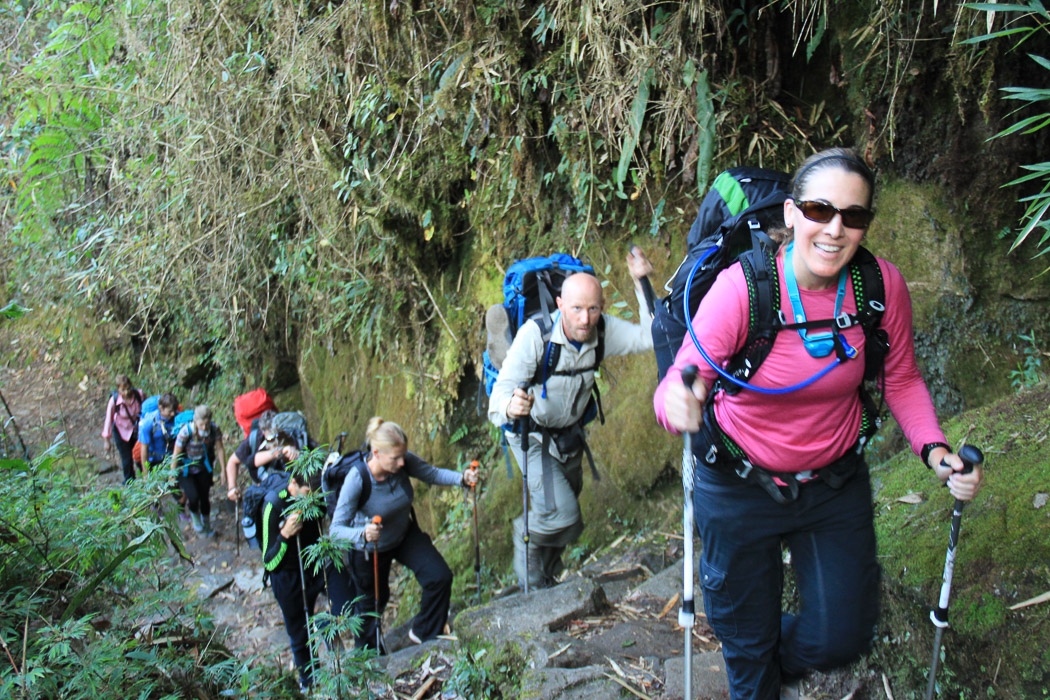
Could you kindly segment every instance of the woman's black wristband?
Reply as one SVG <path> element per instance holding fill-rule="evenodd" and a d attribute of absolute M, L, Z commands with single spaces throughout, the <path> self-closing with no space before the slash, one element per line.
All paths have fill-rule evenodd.
<path fill-rule="evenodd" d="M 951 452 L 951 446 L 943 442 L 932 442 L 924 445 L 921 450 L 921 458 L 925 466 L 929 469 L 933 469 L 933 466 L 929 462 L 930 455 L 933 450 L 939 448 L 944 448 Z"/>

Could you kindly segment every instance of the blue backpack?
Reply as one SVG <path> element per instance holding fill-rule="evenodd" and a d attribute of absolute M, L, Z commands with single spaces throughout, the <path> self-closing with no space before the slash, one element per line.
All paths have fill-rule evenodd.
<path fill-rule="evenodd" d="M 551 315 L 557 308 L 556 301 L 565 278 L 578 272 L 594 274 L 594 268 L 573 256 L 563 253 L 555 253 L 549 256 L 534 257 L 516 261 L 507 269 L 503 285 L 504 301 L 489 308 L 486 315 L 487 343 L 483 358 L 485 397 L 490 396 L 506 354 L 518 331 L 530 320 L 538 324 L 545 347 L 544 360 L 537 368 L 531 384 L 540 386 L 545 398 L 547 378 L 557 375 L 597 371 L 604 355 L 605 341 L 604 317 L 599 321 L 595 363 L 592 367 L 568 371 L 557 370 L 562 346 L 549 341 L 553 330 Z M 604 422 L 597 385 L 580 425 L 586 424 L 597 418 Z M 504 434 L 501 439 L 507 463 L 508 476 L 513 474 Z M 479 386 L 478 413 L 484 415 L 483 400 Z M 515 430 L 514 424 L 506 424 L 503 430 Z M 592 473 L 597 474 L 591 458 Z"/>
<path fill-rule="evenodd" d="M 490 396 L 507 351 L 519 329 L 532 319 L 540 326 L 544 342 L 548 344 L 552 329 L 551 315 L 556 309 L 556 299 L 566 278 L 577 272 L 594 273 L 593 267 L 568 254 L 555 253 L 546 257 L 536 257 L 515 261 L 507 270 L 503 285 L 504 302 L 490 307 L 486 315 L 487 346 L 483 356 L 485 395 Z M 551 368 L 556 367 L 560 345 L 551 348 L 556 349 L 553 356 L 545 351 L 545 361 L 540 370 L 536 384 L 545 384 Z M 604 349 L 604 326 L 599 327 L 598 363 L 600 363 Z"/>
<path fill-rule="evenodd" d="M 140 415 L 143 417 L 150 413 L 158 410 L 159 406 L 159 395 L 154 395 L 145 399 L 142 404 Z"/>

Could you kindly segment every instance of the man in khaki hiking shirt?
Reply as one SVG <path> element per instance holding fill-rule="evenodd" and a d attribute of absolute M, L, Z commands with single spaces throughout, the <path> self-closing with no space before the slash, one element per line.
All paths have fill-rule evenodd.
<path fill-rule="evenodd" d="M 562 569 L 561 556 L 566 547 L 577 540 L 584 527 L 578 502 L 583 477 L 582 464 L 585 448 L 583 423 L 591 403 L 600 326 L 604 325 L 603 358 L 652 350 L 651 318 L 647 310 L 641 280 L 652 272 L 651 264 L 639 248 L 634 248 L 626 259 L 639 303 L 641 324 L 634 324 L 603 313 L 604 305 L 601 283 L 592 275 L 580 272 L 565 279 L 553 318 L 550 343 L 561 346 L 557 365 L 537 377 L 537 370 L 549 355 L 538 325 L 528 321 L 519 330 L 508 351 L 491 394 L 488 417 L 498 427 L 528 417 L 529 440 L 527 462 L 523 456 L 520 429 L 506 432 L 507 441 L 519 466 L 528 472 L 529 512 L 514 520 L 515 572 L 522 587 L 537 588 L 551 586 Z M 526 515 L 529 538 L 527 549 L 523 538 Z"/>

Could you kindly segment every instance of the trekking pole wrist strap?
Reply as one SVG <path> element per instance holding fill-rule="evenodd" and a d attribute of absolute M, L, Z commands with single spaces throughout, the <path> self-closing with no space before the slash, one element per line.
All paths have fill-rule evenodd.
<path fill-rule="evenodd" d="M 930 464 L 929 459 L 931 452 L 938 448 L 943 448 L 951 452 L 951 446 L 943 442 L 933 442 L 925 444 L 922 448 L 920 456 L 924 465 L 929 469 L 933 470 L 933 465 Z"/>

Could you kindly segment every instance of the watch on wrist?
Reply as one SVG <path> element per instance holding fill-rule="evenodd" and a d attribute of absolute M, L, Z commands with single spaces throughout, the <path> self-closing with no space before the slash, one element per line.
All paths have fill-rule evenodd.
<path fill-rule="evenodd" d="M 944 448 L 951 452 L 951 446 L 943 442 L 933 442 L 925 444 L 922 448 L 920 456 L 925 466 L 929 469 L 933 469 L 933 465 L 929 464 L 929 458 L 932 451 L 938 448 Z"/>

